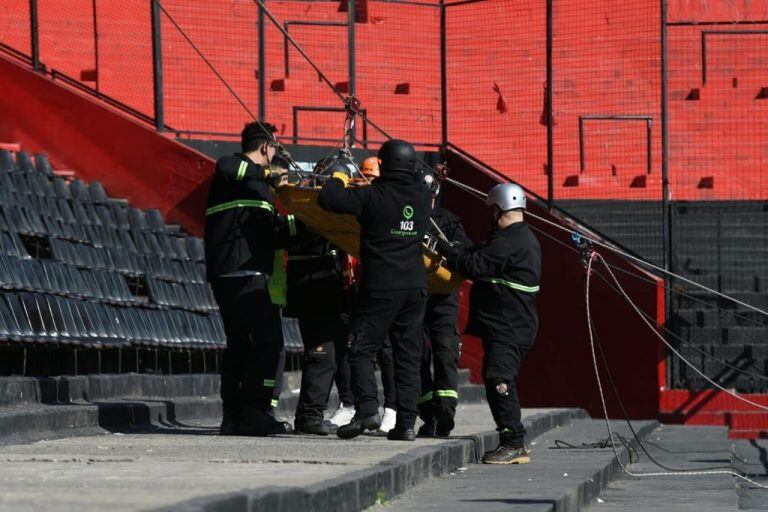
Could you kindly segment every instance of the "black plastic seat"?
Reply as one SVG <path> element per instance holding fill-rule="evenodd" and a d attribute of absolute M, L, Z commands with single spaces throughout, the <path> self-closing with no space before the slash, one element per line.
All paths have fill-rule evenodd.
<path fill-rule="evenodd" d="M 37 172 L 41 174 L 49 177 L 54 175 L 52 167 L 48 158 L 45 154 L 41 153 L 37 153 L 35 156 L 35 165 Z"/>
<path fill-rule="evenodd" d="M 205 253 L 204 246 L 202 239 L 195 237 L 187 237 L 188 252 L 190 257 L 193 261 L 200 262 L 204 261 L 205 257 Z"/>
<path fill-rule="evenodd" d="M 70 189 L 73 200 L 85 203 L 91 203 L 92 201 L 90 191 L 87 185 L 80 180 L 76 179 L 70 183 Z"/>
<path fill-rule="evenodd" d="M 146 219 L 145 213 L 143 210 L 136 208 L 132 208 L 129 213 L 129 220 L 131 229 L 135 231 L 147 231 L 149 230 Z"/>
<path fill-rule="evenodd" d="M 19 171 L 28 173 L 32 173 L 36 172 L 33 162 L 29 154 L 25 151 L 18 151 L 16 154 L 16 167 Z"/>
<path fill-rule="evenodd" d="M 112 203 L 111 206 L 112 214 L 117 228 L 126 230 L 131 228 L 130 219 L 130 208 L 124 205 Z"/>
<path fill-rule="evenodd" d="M 88 186 L 92 202 L 98 204 L 109 204 L 109 198 L 106 193 L 101 182 L 95 181 Z"/>
<path fill-rule="evenodd" d="M 145 219 L 148 227 L 150 231 L 157 233 L 165 233 L 166 226 L 162 215 L 160 211 L 156 209 L 151 209 L 146 211 Z"/>
<path fill-rule="evenodd" d="M 15 162 L 11 153 L 4 149 L 0 149 L 0 172 L 11 172 L 16 170 Z"/>
<path fill-rule="evenodd" d="M 63 199 L 72 200 L 72 193 L 69 185 L 64 179 L 60 178 L 55 178 L 53 182 L 53 191 L 56 197 Z"/>

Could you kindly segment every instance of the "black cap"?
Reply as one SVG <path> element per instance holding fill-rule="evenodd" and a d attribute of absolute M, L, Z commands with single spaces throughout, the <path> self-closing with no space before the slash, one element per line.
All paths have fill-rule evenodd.
<path fill-rule="evenodd" d="M 400 140 L 392 139 L 383 144 L 378 153 L 378 157 L 381 162 L 380 168 L 382 173 L 393 171 L 405 171 L 414 172 L 416 165 L 417 155 L 415 149 L 410 143 Z"/>

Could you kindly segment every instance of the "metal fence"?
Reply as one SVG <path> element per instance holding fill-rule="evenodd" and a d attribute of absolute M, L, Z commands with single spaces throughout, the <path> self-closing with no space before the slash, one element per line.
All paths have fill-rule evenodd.
<path fill-rule="evenodd" d="M 766 302 L 768 248 L 764 205 L 768 191 L 768 4 L 748 2 L 690 2 L 686 0 L 548 0 L 539 4 L 501 0 L 267 0 L 269 11 L 320 67 L 340 93 L 359 96 L 367 115 L 390 133 L 428 149 L 456 146 L 650 261 L 759 307 Z M 252 116 L 275 122 L 284 141 L 334 146 L 342 139 L 344 105 L 252 0 L 234 0 L 225 4 L 201 0 L 13 0 L 0 11 L 0 48 L 41 72 L 92 93 L 163 131 L 190 138 L 233 138 Z M 722 306 L 741 315 L 743 309 L 671 279 L 670 322 L 675 334 L 691 343 L 730 344 L 766 342 L 765 323 L 724 320 Z M 361 124 L 356 136 L 368 145 L 382 141 L 383 135 Z"/>

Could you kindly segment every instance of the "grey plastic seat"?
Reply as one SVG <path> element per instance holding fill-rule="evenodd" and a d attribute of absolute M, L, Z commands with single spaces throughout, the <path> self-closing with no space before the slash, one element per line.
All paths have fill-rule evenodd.
<path fill-rule="evenodd" d="M 147 224 L 145 212 L 143 210 L 136 208 L 131 208 L 129 215 L 129 220 L 131 229 L 135 231 L 148 231 L 149 229 Z"/>
<path fill-rule="evenodd" d="M 200 262 L 204 261 L 205 257 L 205 253 L 204 246 L 202 239 L 195 237 L 187 237 L 188 252 L 190 257 L 193 261 Z"/>

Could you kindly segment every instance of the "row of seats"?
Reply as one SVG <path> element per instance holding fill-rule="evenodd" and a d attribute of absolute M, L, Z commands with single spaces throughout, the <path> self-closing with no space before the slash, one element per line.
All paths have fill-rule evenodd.
<path fill-rule="evenodd" d="M 20 259 L 10 256 L 0 256 L 0 285 L 5 289 L 53 293 L 87 298 L 120 303 L 135 303 L 136 299 L 131 292 L 124 277 L 119 273 L 95 269 L 81 270 L 62 263 L 50 260 Z"/>
<path fill-rule="evenodd" d="M 11 206 L 21 208 L 27 211 L 26 215 L 32 215 L 46 217 L 63 222 L 87 225 L 107 226 L 112 228 L 119 229 L 162 234 L 169 232 L 158 210 L 150 210 L 146 212 L 136 208 L 131 208 L 119 202 L 113 202 L 101 205 L 85 203 L 76 200 L 57 197 L 40 197 L 9 192 L 0 185 L 0 203 L 7 207 Z"/>
<path fill-rule="evenodd" d="M 201 239 L 194 237 L 185 237 L 162 233 L 121 229 L 115 226 L 85 223 L 52 215 L 37 215 L 25 207 L 7 205 L 0 207 L 0 230 L 11 231 L 36 236 L 51 236 L 77 242 L 87 242 L 95 245 L 115 248 L 184 260 L 190 260 L 200 262 L 204 261 L 204 247 Z M 47 211 L 55 211 L 55 204 Z"/>
<path fill-rule="evenodd" d="M 83 268 L 97 268 L 117 271 L 130 274 L 150 276 L 178 282 L 205 283 L 205 265 L 201 263 L 168 259 L 158 255 L 143 255 L 112 248 L 103 248 L 99 249 L 88 245 L 57 239 L 50 239 L 51 249 L 54 258 L 71 265 Z"/>
<path fill-rule="evenodd" d="M 53 175 L 52 168 L 48 159 L 44 154 L 35 154 L 34 163 L 32 157 L 24 151 L 19 151 L 15 153 L 16 159 L 8 150 L 0 149 L 0 171 L 5 172 L 22 172 L 39 173 L 51 176 Z"/>
<path fill-rule="evenodd" d="M 0 150 L 0 289 L 0 340 L 68 344 L 196 347 L 207 346 L 219 348 L 225 344 L 223 326 L 210 288 L 205 281 L 204 247 L 201 239 L 182 235 L 175 226 L 167 226 L 160 211 L 131 208 L 127 202 L 110 198 L 99 182 L 66 181 L 55 174 L 46 156 Z M 292 353 L 294 343 L 286 339 Z"/>
<path fill-rule="evenodd" d="M 150 297 L 153 303 L 161 305 L 202 311 L 219 310 L 210 287 L 206 284 L 188 283 L 174 283 L 153 278 L 147 278 L 147 283 Z"/>
<path fill-rule="evenodd" d="M 0 339 L 12 342 L 32 342 L 66 344 L 129 346 L 171 346 L 184 347 L 205 345 L 217 348 L 225 343 L 223 325 L 218 314 L 202 315 L 180 310 L 162 310 L 115 306 L 97 302 L 33 293 L 6 293 L 0 296 Z"/>

